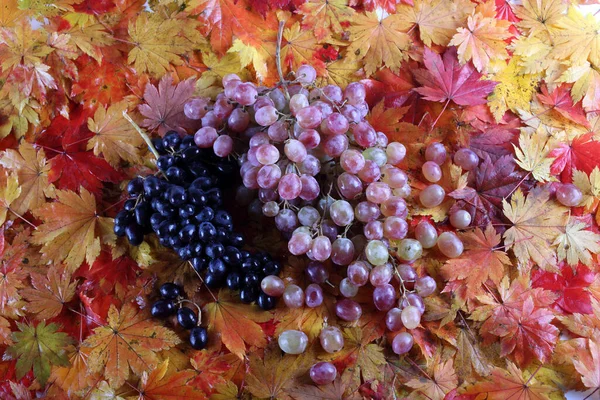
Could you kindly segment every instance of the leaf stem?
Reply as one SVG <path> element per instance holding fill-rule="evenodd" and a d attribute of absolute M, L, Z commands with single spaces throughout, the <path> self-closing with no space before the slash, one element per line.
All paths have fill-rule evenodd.
<path fill-rule="evenodd" d="M 7 209 L 17 217 L 29 225 L 35 230 L 37 230 L 37 226 L 25 218 L 21 215 L 14 211 L 12 208 L 8 207 Z"/>
<path fill-rule="evenodd" d="M 160 156 L 153 144 L 149 136 L 134 122 L 128 114 L 126 110 L 123 111 L 123 116 L 134 128 L 143 139 L 146 143 L 148 147 L 155 157 L 157 160 Z"/>
<path fill-rule="evenodd" d="M 437 123 L 441 116 L 445 111 L 450 101 L 450 99 L 448 99 L 445 104 L 442 110 L 439 114 L 436 119 L 433 123 L 431 127 L 431 130 L 433 130 L 433 129 Z"/>
<path fill-rule="evenodd" d="M 284 90 L 285 97 L 289 102 L 290 98 L 289 93 L 287 88 L 287 84 L 284 78 L 281 63 L 281 47 L 283 32 L 285 25 L 285 21 L 280 21 L 279 23 L 277 35 L 276 53 L 275 55 L 276 61 L 276 65 L 281 84 Z"/>

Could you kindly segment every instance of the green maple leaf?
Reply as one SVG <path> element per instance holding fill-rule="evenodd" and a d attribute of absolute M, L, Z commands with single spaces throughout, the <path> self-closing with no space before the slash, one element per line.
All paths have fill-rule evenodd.
<path fill-rule="evenodd" d="M 64 366 L 68 366 L 69 364 L 66 348 L 72 341 L 70 337 L 64 332 L 57 332 L 59 325 L 52 323 L 48 325 L 43 321 L 36 326 L 16 322 L 20 332 L 13 332 L 12 337 L 15 344 L 7 349 L 5 356 L 8 356 L 13 359 L 18 358 L 16 365 L 17 377 L 19 380 L 33 368 L 34 375 L 41 385 L 45 385 L 50 375 L 51 369 L 51 365 Z"/>

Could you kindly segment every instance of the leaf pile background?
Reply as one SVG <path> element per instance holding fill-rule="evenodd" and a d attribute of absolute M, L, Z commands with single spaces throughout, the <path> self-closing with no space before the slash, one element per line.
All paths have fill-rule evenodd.
<path fill-rule="evenodd" d="M 569 390 L 600 390 L 600 229 L 600 12 L 596 1 L 528 0 L 515 4 L 502 0 L 108 0 L 2 0 L 0 10 L 0 397 L 9 399 L 50 398 L 173 398 L 392 399 L 561 399 Z M 281 303 L 272 313 L 238 303 L 226 289 L 210 295 L 185 263 L 150 239 L 135 249 L 112 233 L 112 219 L 124 200 L 122 189 L 131 177 L 152 173 L 153 159 L 122 111 L 155 136 L 172 129 L 192 132 L 200 126 L 183 115 L 183 105 L 192 95 L 217 96 L 222 76 L 233 73 L 268 86 L 278 81 L 275 58 L 278 21 L 285 21 L 281 53 L 284 75 L 306 62 L 317 68 L 319 85 L 361 81 L 367 86 L 372 126 L 408 146 L 406 164 L 415 194 L 425 186 L 418 172 L 426 144 L 441 140 L 451 151 L 468 145 L 483 161 L 470 173 L 448 162 L 443 166 L 447 201 L 432 210 L 411 205 L 411 225 L 430 218 L 446 231 L 448 212 L 466 208 L 474 218 L 472 228 L 460 234 L 467 251 L 450 261 L 431 249 L 415 266 L 437 279 L 439 291 L 427 298 L 425 320 L 414 332 L 416 347 L 405 357 L 395 356 L 388 347 L 394 335 L 384 334 L 383 317 L 364 297 L 363 317 L 354 325 L 337 321 L 332 306 L 336 288 L 330 288 L 322 307 L 287 311 Z M 210 348 L 197 352 L 181 341 L 181 329 L 150 318 L 148 310 L 158 284 L 173 280 L 184 285 L 187 294 L 203 307 L 203 320 L 210 330 Z M 313 340 L 325 322 L 342 325 L 347 346 L 332 356 L 315 345 L 300 357 L 282 355 L 273 339 L 285 329 L 303 329 Z M 270 251 L 285 259 L 284 279 L 302 284 L 304 260 L 289 256 L 274 226 L 257 221 L 246 228 L 254 237 L 251 247 Z M 307 369 L 317 360 L 332 360 L 341 375 L 331 385 L 316 387 L 307 380 Z M 554 193 L 559 183 L 574 183 L 585 196 L 578 207 L 568 208 L 557 202 Z M 334 286 L 342 278 L 331 276 Z"/>

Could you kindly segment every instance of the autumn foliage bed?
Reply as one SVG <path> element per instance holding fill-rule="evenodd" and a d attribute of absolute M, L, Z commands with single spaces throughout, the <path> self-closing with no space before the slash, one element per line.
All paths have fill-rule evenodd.
<path fill-rule="evenodd" d="M 600 233 L 600 17 L 596 8 L 560 0 L 523 0 L 519 6 L 502 0 L 150 0 L 1 0 L 0 13 L 0 399 L 58 398 L 224 399 L 237 398 L 561 399 L 568 390 L 600 389 Z M 412 331 L 416 346 L 401 358 L 392 353 L 382 317 L 368 293 L 359 295 L 364 314 L 356 324 L 338 322 L 332 307 L 342 275 L 332 273 L 323 306 L 289 310 L 281 303 L 273 312 L 242 304 L 227 289 L 210 294 L 185 262 L 150 237 L 138 248 L 113 234 L 113 219 L 125 199 L 123 188 L 132 177 L 154 173 L 155 163 L 142 138 L 123 116 L 124 110 L 154 137 L 176 128 L 193 133 L 200 124 L 183 116 L 183 104 L 192 96 L 215 96 L 221 89 L 221 77 L 231 73 L 270 86 L 278 81 L 275 58 L 278 21 L 285 21 L 281 51 L 284 75 L 307 62 L 317 69 L 319 85 L 364 82 L 373 127 L 408 147 L 403 167 L 408 170 L 414 195 L 427 186 L 420 173 L 425 146 L 440 141 L 450 151 L 469 146 L 482 160 L 470 173 L 446 162 L 441 183 L 448 195 L 440 207 L 424 208 L 409 200 L 411 229 L 424 218 L 436 222 L 439 231 L 454 230 L 446 219 L 453 210 L 466 209 L 474 219 L 470 228 L 457 233 L 466 246 L 462 256 L 449 260 L 431 249 L 414 266 L 437 280 L 438 291 L 427 299 L 422 325 Z M 182 282 L 187 295 L 203 307 L 202 318 L 209 331 L 209 348 L 194 352 L 176 324 L 151 318 L 148 309 L 161 282 Z M 303 283 L 306 258 L 289 256 L 286 245 L 270 220 L 252 221 L 244 228 L 252 249 L 266 250 L 284 260 L 283 279 Z M 315 345 L 299 356 L 282 355 L 274 339 L 285 329 L 302 329 L 313 342 L 325 322 L 344 328 L 345 348 L 332 356 Z M 333 384 L 317 387 L 308 380 L 306 370 L 318 360 L 332 360 L 340 375 Z M 563 183 L 573 183 L 584 195 L 577 207 L 565 207 L 556 200 L 555 191 Z"/>

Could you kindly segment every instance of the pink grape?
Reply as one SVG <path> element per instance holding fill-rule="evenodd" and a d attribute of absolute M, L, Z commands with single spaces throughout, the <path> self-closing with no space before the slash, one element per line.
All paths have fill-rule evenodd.
<path fill-rule="evenodd" d="M 302 182 L 300 177 L 293 173 L 289 173 L 291 174 L 286 174 L 281 177 L 278 184 L 278 192 L 282 199 L 287 200 L 292 200 L 296 198 L 301 194 L 302 188 Z"/>
<path fill-rule="evenodd" d="M 346 278 L 342 279 L 339 285 L 340 294 L 346 298 L 350 298 L 356 296 L 358 293 L 359 287 L 353 284 L 349 279 L 350 278 Z"/>
<path fill-rule="evenodd" d="M 581 191 L 575 185 L 571 184 L 560 184 L 556 191 L 556 197 L 559 203 L 565 206 L 570 207 L 575 207 L 579 205 L 583 199 L 583 195 Z"/>
<path fill-rule="evenodd" d="M 415 288 L 418 295 L 422 297 L 426 297 L 430 295 L 435 291 L 437 286 L 435 280 L 429 276 L 425 276 L 418 279 L 415 283 Z"/>
<path fill-rule="evenodd" d="M 270 296 L 279 297 L 283 295 L 285 288 L 284 283 L 282 279 L 275 275 L 269 275 L 262 279 L 261 284 L 261 290 L 266 294 Z"/>
<path fill-rule="evenodd" d="M 296 73 L 296 80 L 301 83 L 306 84 L 310 84 L 314 82 L 317 74 L 315 68 L 307 64 L 304 64 L 299 67 Z"/>
<path fill-rule="evenodd" d="M 393 306 L 395 302 L 395 289 L 391 284 L 387 283 L 382 285 L 376 286 L 373 292 L 373 302 L 376 308 L 380 311 L 386 311 L 390 310 Z"/>
<path fill-rule="evenodd" d="M 380 182 L 374 182 L 369 184 L 365 192 L 367 200 L 377 204 L 383 203 L 391 197 L 392 193 L 390 187 L 386 183 Z"/>
<path fill-rule="evenodd" d="M 319 340 L 322 348 L 328 353 L 335 353 L 339 351 L 343 348 L 344 344 L 344 338 L 342 333 L 340 329 L 336 326 L 327 326 L 322 329 L 319 335 Z"/>
<path fill-rule="evenodd" d="M 292 255 L 300 255 L 305 254 L 311 249 L 312 243 L 312 239 L 310 234 L 300 232 L 302 233 L 294 233 L 288 242 L 288 249 Z"/>
<path fill-rule="evenodd" d="M 365 159 L 362 154 L 358 151 L 353 149 L 349 149 L 344 151 L 341 155 L 340 160 L 340 165 L 344 171 L 354 174 L 358 173 L 364 168 L 365 164 Z"/>
<path fill-rule="evenodd" d="M 471 150 L 466 148 L 462 148 L 457 151 L 454 156 L 454 163 L 460 167 L 464 170 L 469 171 L 477 167 L 479 162 L 479 158 L 476 153 Z"/>
<path fill-rule="evenodd" d="M 321 141 L 321 137 L 317 131 L 313 129 L 307 129 L 302 131 L 298 137 L 298 140 L 303 143 L 306 149 L 314 149 L 319 145 Z"/>
<path fill-rule="evenodd" d="M 417 224 L 415 231 L 415 236 L 417 240 L 421 243 L 422 247 L 428 249 L 434 247 L 437 242 L 438 236 L 436 229 L 433 225 L 426 221 L 422 221 Z"/>
<path fill-rule="evenodd" d="M 320 306 L 323 302 L 323 291 L 321 287 L 316 283 L 312 283 L 307 286 L 305 290 L 305 302 L 306 306 L 310 308 L 314 308 Z"/>
<path fill-rule="evenodd" d="M 298 124 L 303 128 L 307 129 L 308 128 L 313 128 L 317 127 L 321 123 L 322 117 L 322 113 L 320 109 L 314 106 L 309 106 L 302 109 L 297 112 L 296 116 Z"/>
<path fill-rule="evenodd" d="M 314 258 L 319 261 L 323 261 L 327 260 L 330 256 L 332 251 L 331 240 L 326 236 L 322 235 L 316 237 L 313 241 L 311 248 L 311 251 Z"/>
<path fill-rule="evenodd" d="M 297 214 L 299 222 L 304 226 L 311 227 L 316 225 L 320 218 L 320 214 L 317 209 L 311 206 L 304 206 L 299 210 Z"/>
<path fill-rule="evenodd" d="M 290 110 L 291 114 L 295 116 L 297 112 L 309 106 L 309 101 L 307 97 L 303 94 L 299 93 L 293 95 L 290 100 L 289 105 Z"/>
<path fill-rule="evenodd" d="M 225 83 L 226 82 L 223 83 L 224 91 L 225 96 L 229 99 L 235 101 L 235 94 L 236 96 L 238 86 L 242 83 L 240 80 L 232 80 Z"/>
<path fill-rule="evenodd" d="M 343 94 L 342 90 L 339 86 L 333 85 L 327 85 L 321 89 L 322 91 L 323 96 L 325 99 L 327 101 L 335 103 L 341 103 L 343 99 Z"/>
<path fill-rule="evenodd" d="M 371 147 L 375 145 L 377 141 L 377 134 L 375 130 L 366 122 L 360 122 L 351 127 L 351 131 L 357 144 L 365 148 Z"/>
<path fill-rule="evenodd" d="M 203 127 L 210 127 L 217 128 L 221 125 L 222 121 L 222 120 L 218 118 L 212 110 L 206 113 L 201 119 L 201 123 Z"/>
<path fill-rule="evenodd" d="M 259 163 L 263 165 L 275 164 L 278 161 L 280 154 L 278 150 L 274 145 L 268 144 L 261 144 L 257 149 L 256 153 L 256 157 Z"/>
<path fill-rule="evenodd" d="M 259 167 L 252 167 L 245 172 L 242 178 L 244 186 L 251 189 L 258 189 L 259 187 L 257 178 L 258 178 Z"/>
<path fill-rule="evenodd" d="M 330 103 L 322 101 L 315 101 L 313 102 L 312 102 L 311 106 L 318 108 L 321 112 L 321 122 L 327 117 L 333 113 L 333 109 Z"/>
<path fill-rule="evenodd" d="M 405 158 L 406 154 L 406 149 L 404 145 L 398 142 L 390 142 L 386 149 L 386 154 L 388 158 L 388 162 L 393 165 L 395 165 L 399 163 Z"/>
<path fill-rule="evenodd" d="M 302 200 L 311 201 L 317 198 L 320 193 L 320 187 L 318 183 L 314 177 L 307 175 L 303 174 L 300 178 L 302 187 L 299 196 Z"/>
<path fill-rule="evenodd" d="M 392 196 L 384 202 L 381 206 L 381 212 L 384 216 L 389 217 L 394 216 L 402 218 L 406 218 L 408 214 L 408 210 L 406 202 L 404 199 L 397 196 Z"/>
<path fill-rule="evenodd" d="M 328 131 L 335 135 L 339 134 L 343 134 L 348 131 L 349 125 L 347 118 L 340 113 L 334 112 L 325 118 L 324 121 L 326 125 Z"/>
<path fill-rule="evenodd" d="M 208 148 L 212 147 L 214 143 L 219 136 L 216 130 L 213 127 L 207 126 L 201 128 L 195 133 L 194 138 L 195 144 L 200 148 Z"/>
<path fill-rule="evenodd" d="M 268 106 L 273 106 L 274 108 L 274 103 L 269 96 L 260 96 L 253 105 L 252 107 L 255 112 L 257 111 L 261 108 Z"/>
<path fill-rule="evenodd" d="M 426 161 L 422 167 L 422 171 L 423 175 L 427 181 L 434 183 L 440 180 L 442 176 L 442 172 L 440 166 L 436 163 L 432 161 Z"/>
<path fill-rule="evenodd" d="M 269 201 L 265 203 L 264 204 L 262 208 L 263 215 L 267 216 L 268 217 L 274 217 L 278 214 L 280 209 L 278 204 L 274 201 Z"/>
<path fill-rule="evenodd" d="M 240 104 L 244 106 L 249 106 L 253 104 L 256 100 L 258 96 L 258 93 L 254 84 L 248 82 L 244 82 L 237 86 L 237 90 L 235 94 L 234 100 Z"/>
<path fill-rule="evenodd" d="M 347 271 L 347 276 L 351 283 L 357 286 L 364 286 L 368 282 L 369 276 L 369 270 L 365 261 L 355 261 L 349 265 Z"/>
<path fill-rule="evenodd" d="M 395 307 L 389 310 L 386 314 L 385 320 L 386 326 L 388 330 L 393 332 L 401 330 L 403 326 L 401 318 L 402 309 Z"/>
<path fill-rule="evenodd" d="M 241 108 L 235 108 L 229 116 L 227 122 L 228 128 L 232 131 L 238 133 L 245 131 L 249 124 L 250 120 L 250 116 L 248 112 Z"/>
<path fill-rule="evenodd" d="M 383 233 L 385 237 L 392 240 L 397 240 L 402 239 L 407 236 L 408 230 L 408 225 L 406 221 L 400 217 L 390 216 L 385 219 L 383 226 Z"/>
<path fill-rule="evenodd" d="M 264 189 L 260 188 L 258 192 L 260 201 L 262 202 L 275 201 L 279 199 L 279 196 L 275 190 L 271 189 Z"/>
<path fill-rule="evenodd" d="M 210 99 L 201 97 L 202 98 L 193 98 L 184 104 L 184 113 L 187 118 L 194 120 L 200 120 L 208 111 L 207 107 Z"/>
<path fill-rule="evenodd" d="M 299 171 L 303 174 L 306 174 L 311 176 L 315 176 L 320 172 L 321 168 L 321 164 L 319 160 L 313 155 L 309 154 L 298 166 Z"/>
<path fill-rule="evenodd" d="M 282 90 L 278 89 L 274 89 L 276 90 L 273 90 L 268 94 L 272 101 L 273 101 L 274 105 L 278 111 L 283 111 L 287 104 L 287 101 L 284 94 L 283 94 Z"/>
<path fill-rule="evenodd" d="M 385 148 L 388 145 L 389 141 L 388 137 L 382 132 L 377 132 L 377 146 Z"/>
<path fill-rule="evenodd" d="M 226 75 L 222 78 L 222 85 L 224 86 L 231 82 L 236 81 L 241 81 L 241 79 L 237 74 L 231 73 Z"/>
<path fill-rule="evenodd" d="M 419 241 L 413 239 L 405 238 L 400 241 L 397 246 L 397 256 L 403 260 L 411 262 L 416 260 L 421 257 L 422 253 L 422 247 Z"/>
<path fill-rule="evenodd" d="M 355 105 L 355 106 L 359 111 L 361 113 L 361 117 L 364 118 L 365 118 L 369 111 L 369 107 L 367 102 L 365 101 L 364 101 L 360 103 Z"/>
<path fill-rule="evenodd" d="M 392 267 L 388 264 L 385 264 L 374 267 L 370 272 L 369 277 L 370 284 L 374 286 L 378 286 L 386 284 L 390 282 L 393 275 L 393 271 Z"/>
<path fill-rule="evenodd" d="M 339 190 L 343 197 L 347 199 L 353 199 L 362 193 L 363 188 L 362 183 L 360 179 L 354 175 L 345 172 L 338 176 L 337 181 L 337 185 Z"/>
<path fill-rule="evenodd" d="M 288 91 L 291 97 L 292 96 L 296 94 L 302 94 L 306 96 L 310 95 L 309 94 L 309 91 L 300 84 L 294 84 L 296 85 L 292 85 L 288 86 Z"/>
<path fill-rule="evenodd" d="M 344 238 L 337 238 L 332 244 L 332 250 L 331 259 L 334 264 L 339 265 L 347 265 L 351 263 L 354 258 L 355 254 L 354 244 L 350 239 Z"/>
<path fill-rule="evenodd" d="M 297 162 L 301 162 L 305 159 L 307 155 L 307 151 L 305 146 L 299 140 L 291 139 L 287 141 L 284 147 L 284 152 L 289 160 L 295 163 Z"/>
<path fill-rule="evenodd" d="M 427 187 L 421 191 L 419 195 L 419 199 L 421 203 L 424 207 L 429 208 L 435 207 L 441 204 L 445 197 L 445 191 L 441 186 L 436 184 L 432 184 Z"/>
<path fill-rule="evenodd" d="M 307 276 L 310 281 L 318 284 L 326 282 L 329 278 L 329 273 L 327 269 L 323 263 L 318 261 L 312 261 L 308 263 L 308 264 L 305 270 Z"/>
<path fill-rule="evenodd" d="M 289 136 L 288 132 L 289 128 L 288 123 L 284 121 L 278 121 L 271 125 L 270 125 L 267 131 L 268 136 L 273 142 L 278 143 L 285 141 Z"/>
<path fill-rule="evenodd" d="M 382 239 L 384 234 L 383 223 L 380 221 L 375 220 L 371 221 L 364 225 L 363 229 L 363 233 L 367 239 L 372 240 L 377 240 Z"/>
<path fill-rule="evenodd" d="M 260 168 L 257 175 L 257 183 L 260 188 L 267 189 L 272 189 L 277 187 L 279 182 L 282 175 L 280 168 L 274 164 L 269 165 L 265 165 Z"/>
<path fill-rule="evenodd" d="M 344 200 L 337 200 L 331 205 L 330 210 L 330 214 L 331 218 L 336 225 L 341 226 L 347 226 L 353 221 L 354 217 L 354 210 L 352 206 L 348 201 Z"/>
<path fill-rule="evenodd" d="M 380 168 L 374 161 L 370 160 L 366 160 L 364 168 L 358 173 L 359 178 L 366 183 L 370 183 L 374 182 L 380 178 L 381 174 Z"/>
<path fill-rule="evenodd" d="M 437 246 L 441 253 L 450 258 L 454 258 L 460 256 L 464 250 L 464 246 L 462 242 L 455 233 L 451 232 L 444 232 L 440 234 L 437 242 Z"/>
<path fill-rule="evenodd" d="M 359 303 L 355 301 L 348 299 L 343 299 L 338 301 L 335 305 L 335 311 L 337 316 L 341 319 L 349 322 L 358 320 L 362 314 L 362 309 Z"/>
<path fill-rule="evenodd" d="M 324 385 L 328 384 L 332 382 L 336 379 L 337 375 L 337 371 L 335 367 L 332 363 L 328 362 L 318 362 L 310 368 L 309 374 L 311 379 L 315 384 L 320 385 Z"/>
<path fill-rule="evenodd" d="M 341 112 L 348 120 L 349 122 L 354 123 L 359 123 L 362 119 L 362 117 L 360 111 L 355 107 L 351 105 L 347 104 L 342 107 Z"/>
<path fill-rule="evenodd" d="M 400 188 L 407 184 L 408 180 L 408 177 L 405 172 L 391 165 L 387 164 L 381 168 L 382 178 L 383 182 L 388 184 L 391 188 L 395 189 Z"/>
<path fill-rule="evenodd" d="M 404 308 L 410 305 L 413 306 L 417 307 L 417 308 L 421 314 L 424 314 L 425 310 L 425 305 L 422 298 L 417 294 L 415 293 L 410 293 L 406 295 L 406 297 L 402 300 L 401 304 L 402 308 Z"/>
<path fill-rule="evenodd" d="M 233 110 L 233 105 L 226 99 L 225 95 L 219 95 L 213 106 L 213 111 L 217 117 L 221 120 L 227 119 Z"/>
<path fill-rule="evenodd" d="M 454 227 L 458 229 L 465 229 L 470 225 L 471 221 L 471 215 L 465 210 L 458 210 L 450 214 L 450 224 Z"/>
<path fill-rule="evenodd" d="M 298 227 L 298 221 L 296 213 L 289 209 L 282 209 L 279 213 L 275 218 L 275 222 L 277 229 L 283 232 L 291 232 Z"/>
<path fill-rule="evenodd" d="M 257 123 L 262 126 L 268 126 L 272 125 L 277 121 L 278 117 L 278 113 L 275 107 L 271 106 L 265 106 L 257 110 L 255 114 L 255 119 Z"/>
<path fill-rule="evenodd" d="M 222 157 L 226 157 L 232 152 L 233 146 L 233 139 L 228 135 L 220 135 L 213 144 L 213 149 L 216 156 Z"/>
<path fill-rule="evenodd" d="M 408 353 L 412 347 L 414 343 L 413 337 L 410 333 L 402 332 L 395 336 L 392 342 L 392 349 L 396 354 L 400 355 Z"/>
<path fill-rule="evenodd" d="M 364 223 L 372 221 L 378 218 L 380 214 L 380 210 L 377 204 L 370 202 L 366 201 L 362 201 L 356 205 L 355 210 L 355 216 L 357 220 Z"/>
<path fill-rule="evenodd" d="M 434 142 L 427 146 L 425 153 L 425 159 L 428 161 L 432 161 L 440 165 L 441 165 L 445 162 L 447 155 L 444 145 L 438 142 Z"/>
<path fill-rule="evenodd" d="M 410 265 L 406 264 L 401 264 L 397 266 L 397 270 L 400 277 L 404 282 L 406 285 L 406 282 L 415 282 L 417 278 L 417 275 L 415 271 Z"/>
<path fill-rule="evenodd" d="M 324 141 L 323 145 L 323 149 L 326 154 L 331 157 L 336 158 L 340 156 L 348 147 L 349 143 L 348 136 L 341 134 L 337 135 L 331 136 Z"/>
<path fill-rule="evenodd" d="M 420 323 L 421 318 L 421 314 L 418 308 L 414 306 L 406 306 L 402 311 L 401 317 L 403 325 L 408 329 L 415 329 Z"/>
<path fill-rule="evenodd" d="M 257 147 L 258 147 L 264 144 L 269 145 L 270 143 L 270 137 L 264 132 L 256 132 L 249 140 L 249 146 L 251 149 Z"/>
<path fill-rule="evenodd" d="M 304 292 L 300 287 L 294 284 L 289 284 L 285 289 L 282 296 L 285 304 L 288 308 L 298 308 L 303 306 L 305 297 Z"/>
<path fill-rule="evenodd" d="M 358 82 L 352 82 L 345 88 L 344 93 L 344 99 L 349 103 L 347 104 L 355 105 L 359 104 L 363 102 L 366 96 L 366 91 L 365 87 L 362 83 Z"/>

